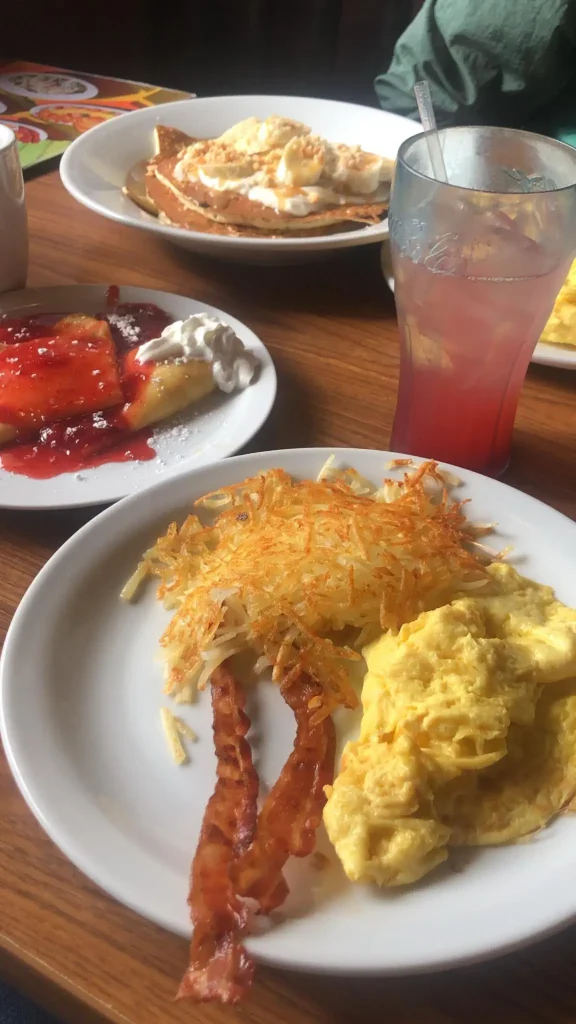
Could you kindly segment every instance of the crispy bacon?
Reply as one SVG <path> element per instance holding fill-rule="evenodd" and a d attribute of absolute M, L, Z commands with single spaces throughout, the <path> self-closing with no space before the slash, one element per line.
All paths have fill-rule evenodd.
<path fill-rule="evenodd" d="M 282 695 L 295 714 L 297 729 L 294 747 L 277 781 L 269 793 L 260 812 L 254 841 L 231 870 L 237 893 L 257 899 L 263 912 L 268 913 L 282 904 L 290 891 L 281 871 L 290 855 L 302 857 L 313 852 L 316 831 L 320 823 L 325 800 L 324 787 L 334 781 L 335 731 L 332 719 L 328 716 L 312 725 L 322 688 L 307 675 L 302 673 L 296 678 L 281 684 Z"/>
<path fill-rule="evenodd" d="M 258 777 L 253 764 L 250 746 L 246 736 L 251 722 L 244 711 L 245 693 L 225 664 L 212 673 L 213 732 L 217 761 L 217 779 L 214 792 L 206 808 L 198 845 L 192 866 L 189 902 L 194 929 L 191 943 L 190 964 L 180 986 L 178 998 L 189 996 L 200 1001 L 216 1000 L 222 1003 L 235 1003 L 247 992 L 252 981 L 255 966 L 241 942 L 247 921 L 247 909 L 236 893 L 231 880 L 231 869 L 239 856 L 249 847 L 255 831 L 257 812 Z"/>

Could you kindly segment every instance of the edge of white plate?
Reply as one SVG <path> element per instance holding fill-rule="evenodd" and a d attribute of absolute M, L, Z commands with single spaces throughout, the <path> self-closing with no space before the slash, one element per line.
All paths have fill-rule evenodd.
<path fill-rule="evenodd" d="M 558 346 L 544 342 L 539 342 L 536 346 L 531 361 L 536 364 L 567 370 L 576 370 L 576 342 L 574 347 L 564 346 Z"/>

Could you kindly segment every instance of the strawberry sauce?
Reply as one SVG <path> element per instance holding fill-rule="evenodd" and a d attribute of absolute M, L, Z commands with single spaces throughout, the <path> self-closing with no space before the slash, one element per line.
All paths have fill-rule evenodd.
<path fill-rule="evenodd" d="M 171 317 L 154 304 L 114 303 L 112 289 L 107 310 L 96 317 L 108 325 L 115 349 L 115 366 L 110 367 L 110 353 L 100 351 L 105 345 L 94 326 L 91 335 L 73 322 L 62 329 L 54 326 L 65 314 L 16 318 L 0 317 L 0 395 L 4 373 L 4 400 L 0 396 L 0 440 L 2 423 L 18 426 L 18 435 L 14 441 L 0 449 L 0 464 L 5 470 L 37 479 L 46 479 L 68 472 L 76 472 L 106 463 L 151 460 L 156 454 L 150 444 L 151 428 L 133 432 L 129 430 L 123 414 L 124 404 L 139 398 L 153 369 L 153 364 L 138 364 L 131 350 L 158 336 L 171 321 Z M 103 380 L 101 409 L 95 395 L 94 380 Z M 49 410 L 60 403 L 52 420 Z M 54 357 L 57 350 L 59 365 L 55 368 Z M 76 410 L 79 414 L 70 416 L 66 413 Z M 23 401 L 18 410 L 18 395 Z M 84 357 L 77 357 L 81 347 Z"/>

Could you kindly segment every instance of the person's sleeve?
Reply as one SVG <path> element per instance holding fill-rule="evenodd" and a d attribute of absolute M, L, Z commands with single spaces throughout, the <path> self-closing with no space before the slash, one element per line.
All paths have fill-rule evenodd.
<path fill-rule="evenodd" d="M 389 71 L 376 79 L 375 87 L 379 102 L 384 109 L 416 119 L 418 115 L 413 89 L 416 82 L 422 79 L 428 80 L 439 125 L 494 122 L 505 125 L 517 125 L 533 116 L 559 93 L 576 74 L 575 35 L 576 0 L 425 0 L 423 7 L 397 42 Z"/>

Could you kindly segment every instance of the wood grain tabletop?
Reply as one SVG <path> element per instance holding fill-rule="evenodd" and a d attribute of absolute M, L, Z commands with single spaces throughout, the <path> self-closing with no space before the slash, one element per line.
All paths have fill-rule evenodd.
<path fill-rule="evenodd" d="M 186 961 L 186 943 L 144 920 L 107 897 L 70 864 L 45 835 L 28 810 L 0 752 L 0 974 L 66 1021 L 82 1024 L 182 1024 L 186 1021 L 210 1024 L 301 1024 L 360 1021 L 393 1024 L 458 1024 L 552 1022 L 576 1024 L 576 927 L 494 962 L 416 978 L 368 980 L 325 978 L 260 969 L 250 998 L 236 1009 L 173 1002 Z M 104 220 L 75 203 L 65 192 L 55 172 L 31 180 L 27 186 L 31 241 L 30 286 L 91 283 L 143 285 L 176 292 L 219 306 L 247 323 L 266 343 L 276 363 L 279 380 L 278 400 L 270 420 L 250 444 L 250 450 L 315 445 L 387 448 L 397 385 L 398 339 L 393 302 L 380 274 L 377 246 L 350 252 L 311 266 L 286 268 L 237 266 L 201 259 L 132 229 Z M 576 519 L 576 373 L 535 367 L 528 372 L 518 412 L 512 463 L 504 479 Z M 95 511 L 0 513 L 0 632 L 2 639 L 24 590 L 53 551 Z"/>

